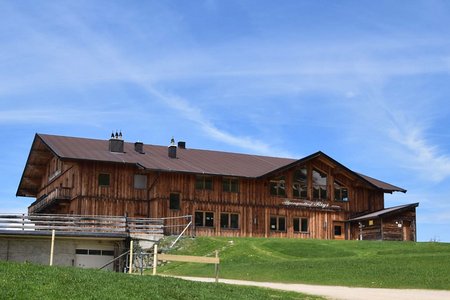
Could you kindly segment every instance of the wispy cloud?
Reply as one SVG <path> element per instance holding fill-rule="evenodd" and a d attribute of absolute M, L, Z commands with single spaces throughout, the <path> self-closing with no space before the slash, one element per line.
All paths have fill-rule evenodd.
<path fill-rule="evenodd" d="M 150 98 L 159 100 L 176 112 L 185 119 L 190 121 L 212 139 L 259 154 L 291 156 L 285 151 L 278 150 L 268 143 L 260 141 L 250 136 L 229 132 L 217 126 L 211 118 L 207 117 L 204 111 L 195 105 L 193 100 L 159 88 L 156 83 L 164 81 L 168 78 L 198 77 L 198 70 L 186 73 L 188 69 L 196 70 L 194 65 L 198 64 L 202 68 L 209 68 L 209 60 L 207 55 L 190 51 L 190 57 L 185 53 L 173 60 L 177 53 L 165 60 L 173 62 L 163 64 L 149 60 L 142 62 L 133 58 L 112 40 L 100 35 L 74 13 L 57 10 L 60 14 L 65 12 L 66 16 L 59 14 L 59 21 L 63 18 L 67 20 L 69 32 L 80 39 L 75 42 L 69 42 L 64 35 L 40 31 L 39 27 L 30 29 L 28 33 L 35 53 L 40 53 L 39 58 L 45 60 L 34 62 L 39 71 L 33 72 L 26 77 L 9 78 L 0 89 L 3 94 L 9 94 L 15 91 L 22 93 L 26 90 L 47 89 L 51 87 L 62 87 L 77 88 L 81 86 L 91 86 L 105 82 L 125 82 L 136 85 L 148 93 Z M 96 109 L 89 112 L 79 110 L 69 109 L 65 106 L 58 110 L 50 108 L 17 110 L 5 110 L 0 113 L 0 123 L 64 123 L 73 122 L 81 118 L 85 120 L 94 119 L 89 116 L 95 116 L 96 121 L 100 122 L 115 113 Z M 29 19 L 22 22 L 28 23 Z"/>
<path fill-rule="evenodd" d="M 364 108 L 368 112 L 366 116 L 356 115 L 354 123 L 368 123 L 373 116 L 370 106 L 381 100 L 387 111 L 396 111 L 385 99 L 368 99 L 359 93 L 375 85 L 380 88 L 393 77 L 448 72 L 449 68 L 448 57 L 435 50 L 448 45 L 448 41 L 433 37 L 426 40 L 412 37 L 399 40 L 392 37 L 382 38 L 367 37 L 358 41 L 340 40 L 324 41 L 312 40 L 294 42 L 290 39 L 281 39 L 276 42 L 253 38 L 201 47 L 192 42 L 160 51 L 144 31 L 134 27 L 130 15 L 119 24 L 134 36 L 117 38 L 100 33 L 89 20 L 81 16 L 78 11 L 48 6 L 58 16 L 54 25 L 64 24 L 64 28 L 74 39 L 69 39 L 58 31 L 50 32 L 39 24 L 39 18 L 30 20 L 19 14 L 24 29 L 23 33 L 30 44 L 22 53 L 24 57 L 32 57 L 29 75 L 12 77 L 7 73 L 0 72 L 0 78 L 4 79 L 0 89 L 4 94 L 54 86 L 75 88 L 107 82 L 128 82 L 137 85 L 147 92 L 149 96 L 164 103 L 180 116 L 194 124 L 212 139 L 240 148 L 263 154 L 293 156 L 268 142 L 264 142 L 238 130 L 226 130 L 216 123 L 209 110 L 215 104 L 200 106 L 195 100 L 166 87 L 187 80 L 193 84 L 199 81 L 221 83 L 218 89 L 211 88 L 206 96 L 212 99 L 226 95 L 230 105 L 238 102 L 241 95 L 251 95 L 248 100 L 257 105 L 267 101 L 269 95 L 276 97 L 281 106 L 290 106 L 286 96 L 316 91 L 341 95 L 344 99 L 351 95 L 353 105 L 358 101 L 365 101 L 365 105 L 355 104 L 356 109 Z M 435 168 L 431 180 L 439 181 L 450 174 L 450 159 L 426 139 L 426 131 L 416 125 L 414 119 L 405 122 L 400 120 L 393 127 L 391 116 L 379 114 L 380 124 L 389 124 L 382 128 L 371 128 L 392 141 L 394 146 L 407 154 L 402 157 L 416 167 L 428 170 Z M 67 110 L 60 116 L 53 111 L 31 110 L 17 111 L 12 110 L 0 112 L 1 122 L 62 122 L 79 118 L 80 112 Z M 145 44 L 141 46 L 153 54 L 142 59 L 142 53 L 137 53 L 137 59 L 125 44 L 134 39 Z M 172 30 L 189 42 L 189 32 L 176 27 L 180 21 L 175 17 L 160 21 L 171 25 Z M 265 126 L 264 119 L 273 118 L 269 111 L 259 118 L 260 126 Z M 289 109 L 284 109 L 280 118 L 290 114 Z M 10 45 L 9 51 L 20 49 L 17 45 Z M 347 120 L 350 127 L 362 127 Z M 313 110 L 311 103 L 304 108 Z M 101 116 L 100 111 L 94 113 Z"/>
<path fill-rule="evenodd" d="M 270 144 L 262 142 L 252 137 L 232 134 L 224 130 L 220 129 L 207 117 L 204 114 L 199 108 L 191 104 L 185 99 L 178 96 L 163 93 L 150 85 L 142 82 L 140 82 L 141 86 L 147 90 L 152 95 L 163 101 L 173 109 L 180 113 L 187 119 L 198 125 L 206 135 L 215 140 L 237 147 L 249 150 L 255 153 L 267 155 L 277 156 L 292 157 L 293 155 L 285 151 L 281 151 L 274 148 Z"/>
<path fill-rule="evenodd" d="M 395 127 L 390 130 L 390 135 L 392 139 L 404 148 L 402 152 L 402 159 L 408 164 L 404 167 L 414 170 L 422 179 L 431 181 L 438 182 L 450 176 L 450 156 L 442 153 L 438 146 L 433 145 L 426 140 L 424 129 L 419 126 L 410 124 L 405 122 L 401 125 Z"/>

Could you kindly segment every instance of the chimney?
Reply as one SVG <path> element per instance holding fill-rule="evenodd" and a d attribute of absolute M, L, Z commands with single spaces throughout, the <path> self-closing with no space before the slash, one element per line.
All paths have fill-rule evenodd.
<path fill-rule="evenodd" d="M 113 132 L 109 141 L 109 151 L 111 152 L 120 153 L 124 153 L 124 142 L 122 138 L 122 134 L 120 131 L 120 135 L 116 130 L 116 133 Z"/>
<path fill-rule="evenodd" d="M 168 156 L 171 158 L 176 158 L 177 146 L 175 145 L 175 141 L 173 137 L 171 140 L 170 146 L 169 144 L 168 149 Z"/>
<path fill-rule="evenodd" d="M 135 141 L 134 147 L 135 151 L 141 154 L 144 154 L 143 147 L 143 143 L 138 141 L 136 143 Z"/>
<path fill-rule="evenodd" d="M 186 142 L 182 141 L 179 141 L 178 144 L 178 148 L 181 149 L 186 149 Z"/>

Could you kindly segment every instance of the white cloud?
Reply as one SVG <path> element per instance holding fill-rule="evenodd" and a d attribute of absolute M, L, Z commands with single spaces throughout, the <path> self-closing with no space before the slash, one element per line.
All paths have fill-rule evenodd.
<path fill-rule="evenodd" d="M 443 154 L 439 147 L 430 143 L 426 138 L 426 131 L 424 127 L 420 125 L 418 120 L 411 120 L 398 113 L 395 120 L 395 125 L 390 128 L 389 133 L 391 140 L 397 143 L 401 148 L 400 157 L 397 157 L 404 162 L 404 167 L 415 170 L 414 174 L 416 174 L 423 179 L 428 181 L 439 182 L 450 176 L 450 156 Z"/>
<path fill-rule="evenodd" d="M 370 105 L 379 105 L 378 99 L 365 99 L 361 92 L 369 88 L 382 88 L 384 83 L 394 76 L 412 76 L 417 74 L 446 72 L 450 69 L 445 57 L 426 50 L 448 46 L 448 41 L 437 38 L 407 38 L 403 39 L 367 37 L 356 42 L 352 40 L 326 41 L 313 40 L 296 42 L 290 39 L 281 39 L 276 42 L 251 38 L 203 47 L 190 43 L 160 50 L 143 30 L 135 27 L 130 17 L 120 21 L 121 28 L 133 34 L 142 45 L 145 53 L 138 53 L 136 58 L 123 40 L 100 33 L 78 10 L 61 9 L 50 5 L 58 17 L 54 21 L 57 29 L 62 23 L 64 31 L 46 31 L 49 27 L 40 25 L 39 18 L 30 19 L 19 13 L 22 32 L 22 40 L 29 42 L 28 48 L 22 48 L 22 56 L 30 56 L 29 62 L 34 62 L 25 78 L 22 73 L 13 78 L 6 72 L 0 72 L 2 83 L 0 90 L 5 94 L 18 91 L 52 87 L 77 87 L 107 82 L 131 82 L 140 86 L 151 96 L 162 102 L 198 127 L 211 138 L 234 146 L 264 154 L 290 155 L 282 151 L 273 149 L 273 145 L 248 136 L 220 128 L 209 115 L 206 107 L 199 107 L 194 100 L 165 88 L 169 84 L 176 84 L 185 80 L 193 82 L 221 82 L 220 91 L 212 88 L 206 97 L 221 96 L 226 93 L 231 106 L 242 95 L 251 95 L 252 101 L 259 102 L 269 95 L 279 96 L 278 102 L 285 103 L 284 96 L 315 90 L 325 94 L 338 92 L 352 100 L 347 105 L 354 105 L 359 101 L 369 101 L 364 106 L 368 114 L 356 120 L 348 126 L 361 127 L 360 123 L 375 117 Z M 449 157 L 439 154 L 439 150 L 424 139 L 425 132 L 416 126 L 401 125 L 393 128 L 368 128 L 374 132 L 386 135 L 396 142 L 413 166 L 424 169 L 437 168 L 431 179 L 438 181 L 450 174 Z M 19 121 L 24 122 L 62 122 L 79 117 L 79 112 L 69 111 L 60 116 L 52 111 L 26 110 L 22 111 L 0 111 L 1 122 Z M 183 23 L 175 18 L 159 21 L 173 24 L 171 30 L 181 36 L 186 36 L 183 41 L 189 40 L 189 33 L 180 28 L 174 28 Z M 1 50 L 5 53 L 17 50 L 17 45 L 9 44 Z M 389 116 L 380 115 L 380 124 L 390 124 Z M 260 120 L 271 117 L 270 111 L 265 113 Z M 387 110 L 394 110 L 389 103 L 383 103 Z M 155 29 L 162 30 L 164 24 Z M 266 126 L 262 121 L 258 126 Z M 362 105 L 357 104 L 355 111 Z M 69 37 L 63 33 L 68 31 Z M 168 13 L 164 16 L 174 16 Z"/>

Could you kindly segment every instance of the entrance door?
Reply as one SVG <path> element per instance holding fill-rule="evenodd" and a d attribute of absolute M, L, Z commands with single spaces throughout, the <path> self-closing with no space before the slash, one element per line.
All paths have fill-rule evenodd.
<path fill-rule="evenodd" d="M 343 240 L 345 240 L 345 227 L 343 222 L 334 222 L 333 225 L 334 235 L 334 239 Z"/>
<path fill-rule="evenodd" d="M 410 241 L 414 239 L 411 239 L 412 234 L 411 233 L 411 222 L 409 221 L 403 221 L 403 229 L 402 227 L 403 233 L 402 232 L 403 237 L 403 241 Z"/>

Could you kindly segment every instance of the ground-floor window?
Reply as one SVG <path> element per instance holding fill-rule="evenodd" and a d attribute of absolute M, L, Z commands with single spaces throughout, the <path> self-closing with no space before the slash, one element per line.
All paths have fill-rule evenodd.
<path fill-rule="evenodd" d="M 270 219 L 270 230 L 273 231 L 281 231 L 285 232 L 286 230 L 286 218 L 283 216 L 271 216 Z"/>
<path fill-rule="evenodd" d="M 195 214 L 195 226 L 200 227 L 214 227 L 214 213 L 212 212 L 196 211 Z"/>
<path fill-rule="evenodd" d="M 306 218 L 293 218 L 293 226 L 294 232 L 308 232 L 308 219 Z"/>
<path fill-rule="evenodd" d="M 220 218 L 220 224 L 221 228 L 228 229 L 239 229 L 239 214 L 233 213 L 221 213 Z"/>

